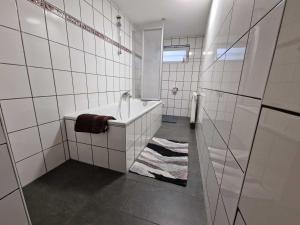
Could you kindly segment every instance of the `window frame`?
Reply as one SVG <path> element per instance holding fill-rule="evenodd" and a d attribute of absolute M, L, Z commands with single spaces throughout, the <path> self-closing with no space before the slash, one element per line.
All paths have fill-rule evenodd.
<path fill-rule="evenodd" d="M 186 51 L 186 55 L 185 59 L 184 59 L 181 61 L 164 61 L 164 57 L 163 58 L 163 63 L 169 64 L 176 63 L 184 63 L 189 62 L 190 46 L 189 44 L 185 45 L 172 45 L 164 46 L 163 49 L 163 56 L 164 56 L 164 52 L 167 51 L 177 51 L 182 50 Z"/>

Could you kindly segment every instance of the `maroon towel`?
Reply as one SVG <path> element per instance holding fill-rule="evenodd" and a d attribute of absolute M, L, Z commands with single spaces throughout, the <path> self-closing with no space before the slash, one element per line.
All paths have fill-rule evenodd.
<path fill-rule="evenodd" d="M 115 120 L 115 118 L 111 116 L 106 116 L 90 114 L 82 114 L 77 117 L 75 125 L 75 131 L 78 132 L 97 133 L 103 133 L 107 131 L 108 129 L 108 120 Z"/>

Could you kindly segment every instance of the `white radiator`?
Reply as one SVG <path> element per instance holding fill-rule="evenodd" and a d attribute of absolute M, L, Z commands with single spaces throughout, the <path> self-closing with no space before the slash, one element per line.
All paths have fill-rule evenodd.
<path fill-rule="evenodd" d="M 196 120 L 197 107 L 198 95 L 196 92 L 193 92 L 192 96 L 191 107 L 190 123 L 190 124 L 192 128 L 194 128 Z"/>

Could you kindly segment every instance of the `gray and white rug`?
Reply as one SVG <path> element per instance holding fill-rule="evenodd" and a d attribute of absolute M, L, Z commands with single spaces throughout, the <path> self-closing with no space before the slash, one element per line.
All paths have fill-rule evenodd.
<path fill-rule="evenodd" d="M 154 137 L 150 143 L 146 146 L 130 169 L 130 172 L 149 177 L 159 180 L 183 186 L 186 186 L 187 182 L 188 172 L 188 143 L 181 142 L 159 138 Z"/>

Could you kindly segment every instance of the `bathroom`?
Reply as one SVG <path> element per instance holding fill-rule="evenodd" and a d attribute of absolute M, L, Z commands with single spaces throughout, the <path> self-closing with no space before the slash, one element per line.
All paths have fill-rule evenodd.
<path fill-rule="evenodd" d="M 293 0 L 2 0 L 0 12 L 0 225 L 219 225 L 300 225 L 299 187 L 300 152 L 300 96 L 299 49 L 300 1 Z"/>

